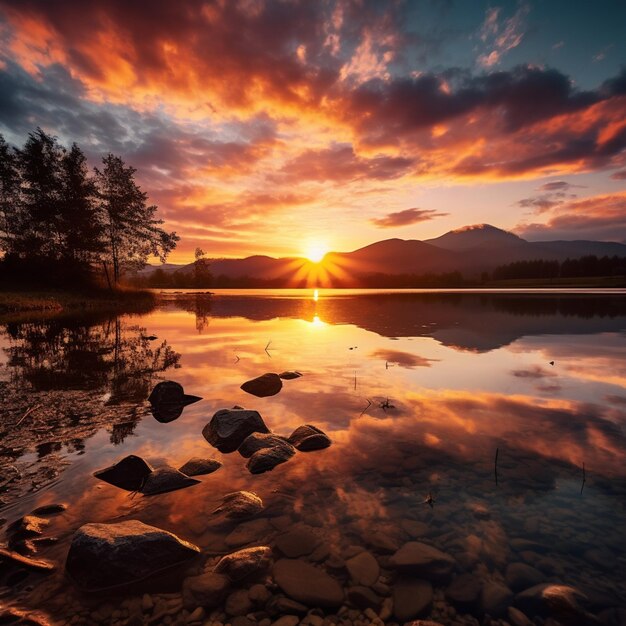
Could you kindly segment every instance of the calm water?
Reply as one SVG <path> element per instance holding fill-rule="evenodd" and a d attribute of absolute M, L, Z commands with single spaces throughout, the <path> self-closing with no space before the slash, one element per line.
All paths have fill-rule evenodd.
<path fill-rule="evenodd" d="M 157 309 L 146 315 L 14 322 L 0 327 L 0 376 L 4 397 L 1 452 L 2 484 L 16 471 L 33 478 L 1 487 L 0 518 L 10 521 L 44 503 L 67 502 L 68 511 L 52 518 L 46 533 L 60 538 L 57 544 L 40 549 L 39 555 L 59 565 L 54 575 L 0 576 L 5 603 L 46 611 L 56 623 L 127 623 L 132 615 L 132 593 L 84 596 L 64 577 L 63 566 L 73 531 L 84 523 L 137 519 L 169 530 L 213 555 L 234 548 L 230 530 L 212 527 L 210 514 L 224 494 L 241 489 L 257 492 L 268 508 L 245 545 L 271 545 L 276 535 L 301 522 L 322 533 L 330 555 L 347 559 L 363 546 L 377 557 L 390 590 L 394 582 L 388 554 L 409 540 L 423 540 L 454 556 L 458 573 L 471 572 L 482 582 L 504 582 L 507 565 L 516 561 L 533 565 L 546 579 L 574 586 L 587 593 L 592 614 L 626 605 L 626 295 L 622 293 L 456 293 L 310 292 L 227 292 L 214 295 L 168 294 Z M 248 474 L 240 454 L 221 455 L 204 440 L 200 432 L 216 410 L 235 405 L 256 409 L 275 433 L 287 435 L 304 422 L 321 427 L 334 441 L 330 449 L 296 456 L 290 461 L 259 477 Z M 140 455 L 152 463 L 180 466 L 192 456 L 217 457 L 225 466 L 190 488 L 151 497 L 136 497 L 94 478 L 92 473 L 130 454 Z M 204 397 L 171 423 L 156 422 L 145 400 L 154 383 L 166 379 L 177 380 L 189 393 Z M 240 390 L 241 383 L 263 373 L 298 369 L 304 376 L 287 382 L 277 396 L 259 399 Z M 180 577 L 166 588 L 148 591 L 172 608 L 168 623 L 185 623 L 179 608 Z M 435 585 L 435 617 L 442 623 L 463 623 Z M 24 409 L 37 405 L 16 430 L 15 426 Z M 498 485 L 493 473 L 498 449 Z M 430 493 L 435 501 L 432 509 L 424 501 Z"/>

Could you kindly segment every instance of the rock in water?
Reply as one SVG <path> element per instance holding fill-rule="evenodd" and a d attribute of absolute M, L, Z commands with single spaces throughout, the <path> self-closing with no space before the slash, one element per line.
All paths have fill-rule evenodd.
<path fill-rule="evenodd" d="M 235 582 L 250 579 L 256 577 L 264 576 L 268 573 L 271 563 L 272 552 L 270 547 L 266 546 L 258 546 L 240 550 L 222 557 L 215 567 L 213 572 L 225 575 L 231 580 Z"/>
<path fill-rule="evenodd" d="M 454 558 L 432 546 L 419 542 L 408 542 L 401 547 L 395 554 L 390 557 L 390 565 L 402 573 L 421 577 L 429 580 L 444 581 L 449 578 L 456 564 Z"/>
<path fill-rule="evenodd" d="M 218 606 L 224 599 L 230 587 L 230 580 L 225 576 L 211 572 L 207 572 L 201 575 L 188 578 L 183 582 L 183 600 L 186 607 L 190 609 L 200 606 L 211 609 Z"/>
<path fill-rule="evenodd" d="M 295 454 L 295 449 L 289 445 L 289 448 L 283 447 L 277 447 L 262 449 L 256 452 L 251 456 L 246 465 L 247 469 L 253 474 L 259 474 L 273 470 L 276 466 L 286 462 Z"/>
<path fill-rule="evenodd" d="M 91 591 L 125 585 L 139 581 L 166 569 L 182 563 L 198 555 L 201 551 L 197 546 L 180 539 L 172 533 L 143 523 L 137 520 L 131 520 L 118 523 L 108 524 L 91 523 L 83 525 L 74 534 L 66 562 L 67 572 L 81 589 Z"/>
<path fill-rule="evenodd" d="M 297 371 L 285 371 L 281 373 L 280 372 L 279 377 L 284 380 L 290 380 L 298 378 L 302 376 L 302 373 L 301 373 Z"/>
<path fill-rule="evenodd" d="M 146 461 L 139 457 L 134 455 L 129 455 L 113 465 L 102 470 L 97 471 L 93 474 L 97 478 L 115 486 L 130 491 L 139 491 L 150 473 L 154 470 Z"/>
<path fill-rule="evenodd" d="M 237 409 L 223 409 L 216 412 L 209 423 L 204 427 L 202 434 L 207 441 L 221 452 L 226 453 L 236 451 L 245 439 L 254 432 L 269 433 L 269 430 L 258 412 L 253 410 Z"/>
<path fill-rule="evenodd" d="M 13 539 L 25 539 L 38 536 L 43 533 L 43 529 L 49 525 L 49 520 L 32 515 L 26 515 L 15 521 L 7 527 L 7 533 L 11 535 Z"/>
<path fill-rule="evenodd" d="M 310 607 L 336 608 L 343 603 L 344 595 L 343 590 L 338 582 L 323 571 L 303 561 L 292 559 L 281 559 L 274 564 L 273 575 L 275 581 L 285 594 L 294 600 Z"/>
<path fill-rule="evenodd" d="M 312 425 L 304 425 L 297 428 L 290 436 L 288 440 L 292 445 L 300 451 L 312 451 L 326 448 L 331 445 L 331 440 L 322 430 Z"/>
<path fill-rule="evenodd" d="M 378 562 L 371 553 L 364 551 L 347 560 L 346 566 L 353 582 L 357 585 L 371 586 L 377 581 L 380 573 Z"/>
<path fill-rule="evenodd" d="M 433 589 L 431 583 L 423 580 L 405 579 L 399 579 L 394 585 L 393 591 L 394 607 L 394 616 L 402 623 L 414 618 L 428 615 L 431 609 L 433 600 Z"/>
<path fill-rule="evenodd" d="M 579 589 L 564 585 L 546 583 L 537 585 L 518 594 L 513 603 L 527 615 L 539 615 L 543 617 L 551 617 L 568 625 L 581 626 L 588 624 L 589 617 L 581 604 L 587 601 L 587 597 Z"/>
<path fill-rule="evenodd" d="M 245 458 L 249 458 L 256 452 L 263 449 L 272 448 L 284 448 L 290 450 L 293 454 L 295 451 L 292 445 L 284 438 L 272 433 L 266 433 L 254 432 L 247 437 L 238 448 L 238 452 Z"/>
<path fill-rule="evenodd" d="M 33 570 L 43 572 L 51 572 L 54 568 L 54 564 L 42 559 L 34 559 L 6 549 L 0 546 L 0 563 L 2 561 L 11 563 L 16 566 L 23 567 Z"/>
<path fill-rule="evenodd" d="M 263 502 L 257 495 L 251 492 L 243 491 L 239 491 L 224 495 L 221 506 L 213 511 L 214 514 L 221 514 L 227 519 L 244 519 L 252 517 L 263 510 Z"/>
<path fill-rule="evenodd" d="M 206 459 L 197 457 L 193 457 L 182 466 L 178 470 L 188 476 L 206 475 L 214 472 L 222 467 L 222 463 L 215 459 Z"/>
<path fill-rule="evenodd" d="M 140 491 L 145 495 L 154 495 L 188 487 L 199 483 L 201 481 L 189 477 L 174 468 L 166 465 L 151 472 L 146 479 L 143 486 Z"/>
<path fill-rule="evenodd" d="M 152 391 L 148 399 L 150 403 L 155 405 L 164 404 L 178 404 L 187 405 L 201 400 L 201 397 L 185 394 L 182 385 L 173 381 L 162 381 L 157 384 Z"/>
<path fill-rule="evenodd" d="M 54 515 L 59 514 L 67 510 L 67 505 L 63 503 L 59 503 L 57 504 L 53 504 L 43 505 L 38 507 L 32 511 L 32 515 Z"/>
<path fill-rule="evenodd" d="M 266 373 L 258 377 L 245 382 L 241 385 L 241 389 L 249 393 L 258 397 L 266 397 L 276 395 L 282 388 L 282 379 L 275 373 Z"/>

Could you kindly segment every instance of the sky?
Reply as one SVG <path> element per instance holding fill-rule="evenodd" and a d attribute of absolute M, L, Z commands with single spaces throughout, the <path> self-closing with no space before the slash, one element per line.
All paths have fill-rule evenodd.
<path fill-rule="evenodd" d="M 94 165 L 110 151 L 138 169 L 137 178 L 167 225 L 182 237 L 170 262 L 190 262 L 197 246 L 213 257 L 312 255 L 326 250 L 347 251 L 387 238 L 427 239 L 469 224 L 490 223 L 531 240 L 580 239 L 626 241 L 626 2 L 569 0 L 489 2 L 462 0 L 371 1 L 367 0 L 219 0 L 132 0 L 0 0 L 0 134 L 18 147 L 38 125 L 67 145 L 77 141 Z"/>

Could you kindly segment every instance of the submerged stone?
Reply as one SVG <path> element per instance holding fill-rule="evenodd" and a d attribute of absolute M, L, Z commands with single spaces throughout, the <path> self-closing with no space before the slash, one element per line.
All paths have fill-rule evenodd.
<path fill-rule="evenodd" d="M 90 591 L 129 584 L 140 581 L 166 569 L 182 563 L 198 555 L 201 551 L 198 547 L 177 537 L 173 533 L 142 523 L 136 519 L 112 524 L 101 524 L 95 523 L 82 525 L 74 534 L 66 562 L 66 570 L 78 586 L 85 590 Z"/>
<path fill-rule="evenodd" d="M 204 427 L 202 434 L 207 441 L 221 452 L 228 453 L 237 450 L 246 438 L 254 432 L 269 433 L 268 429 L 259 413 L 253 410 L 237 409 L 223 409 L 216 412 L 209 423 Z"/>
<path fill-rule="evenodd" d="M 402 573 L 408 574 L 438 581 L 447 580 L 450 576 L 456 564 L 454 558 L 432 546 L 419 542 L 408 542 L 401 547 L 395 554 L 390 557 L 390 565 Z"/>
<path fill-rule="evenodd" d="M 340 584 L 325 572 L 303 561 L 292 559 L 280 559 L 274 565 L 273 572 L 274 580 L 287 596 L 309 607 L 334 608 L 340 606 L 344 599 L 344 593 Z"/>
<path fill-rule="evenodd" d="M 213 514 L 219 514 L 228 519 L 244 519 L 252 517 L 263 510 L 263 502 L 259 496 L 251 492 L 243 491 L 239 491 L 228 494 L 223 497 L 222 503 L 218 508 L 213 511 Z"/>
<path fill-rule="evenodd" d="M 290 380 L 298 378 L 302 376 L 302 373 L 301 373 L 297 371 L 285 371 L 281 373 L 280 372 L 279 377 L 284 380 Z"/>
<path fill-rule="evenodd" d="M 152 466 L 140 457 L 133 455 L 129 455 L 111 466 L 93 473 L 95 477 L 117 487 L 130 491 L 139 491 L 147 478 L 153 470 Z"/>
<path fill-rule="evenodd" d="M 232 581 L 240 581 L 262 576 L 268 573 L 271 563 L 272 552 L 270 547 L 266 546 L 258 546 L 243 549 L 224 556 L 220 560 L 215 567 L 214 571 L 219 574 L 227 575 Z"/>
<path fill-rule="evenodd" d="M 401 579 L 394 584 L 393 591 L 393 607 L 394 616 L 402 623 L 414 618 L 428 615 L 432 607 L 433 599 L 433 589 L 431 583 L 425 580 L 413 579 Z"/>
<path fill-rule="evenodd" d="M 185 606 L 192 609 L 198 606 L 201 606 L 209 609 L 217 607 L 224 599 L 231 585 L 229 578 L 223 575 L 212 572 L 207 572 L 198 576 L 189 577 L 184 581 L 182 590 L 183 596 L 183 601 Z"/>
<path fill-rule="evenodd" d="M 145 495 L 154 495 L 172 491 L 188 487 L 199 483 L 200 481 L 190 477 L 184 474 L 172 467 L 166 466 L 157 469 L 151 472 L 146 479 L 143 486 L 140 491 Z"/>
<path fill-rule="evenodd" d="M 188 476 L 206 475 L 214 472 L 222 467 L 222 463 L 215 459 L 208 459 L 197 457 L 193 457 L 182 466 L 178 470 Z"/>
<path fill-rule="evenodd" d="M 27 515 L 18 519 L 9 525 L 7 529 L 7 532 L 12 535 L 14 539 L 24 539 L 38 536 L 42 534 L 44 529 L 49 525 L 49 520 L 33 515 Z"/>
<path fill-rule="evenodd" d="M 275 373 L 266 373 L 258 377 L 245 382 L 241 386 L 242 390 L 258 397 L 266 397 L 278 394 L 282 388 L 282 379 Z"/>
<path fill-rule="evenodd" d="M 62 503 L 54 504 L 43 505 L 38 507 L 32 511 L 32 515 L 44 515 L 46 516 L 59 514 L 67 510 L 67 505 Z"/>
<path fill-rule="evenodd" d="M 323 449 L 331 446 L 331 440 L 322 430 L 312 425 L 307 424 L 299 427 L 291 434 L 288 440 L 296 449 L 303 452 Z"/>

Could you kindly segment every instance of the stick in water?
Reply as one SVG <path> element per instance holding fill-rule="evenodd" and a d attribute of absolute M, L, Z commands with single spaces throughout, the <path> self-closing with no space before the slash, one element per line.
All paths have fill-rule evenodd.
<path fill-rule="evenodd" d="M 582 470 L 582 482 L 581 486 L 580 495 L 582 495 L 584 487 L 586 480 L 585 464 L 583 461 Z"/>
<path fill-rule="evenodd" d="M 20 425 L 23 421 L 27 417 L 34 411 L 42 405 L 38 404 L 32 407 L 26 411 L 26 412 L 18 421 L 15 426 L 16 427 Z"/>
<path fill-rule="evenodd" d="M 499 448 L 496 449 L 494 464 L 494 471 L 496 487 L 498 484 L 498 473 L 497 468 L 498 458 Z"/>

